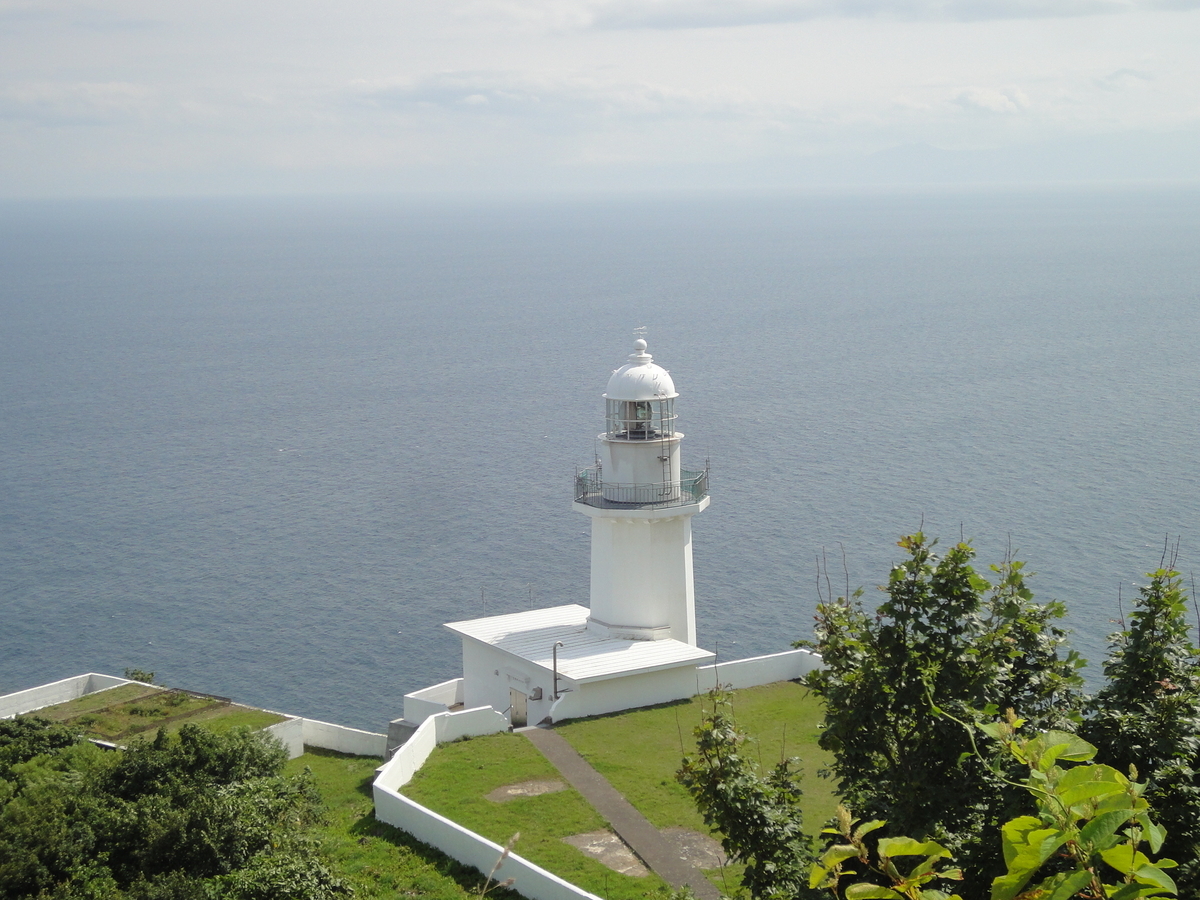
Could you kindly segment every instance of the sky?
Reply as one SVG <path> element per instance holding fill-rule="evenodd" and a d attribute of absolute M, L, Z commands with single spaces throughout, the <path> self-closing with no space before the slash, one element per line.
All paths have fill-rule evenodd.
<path fill-rule="evenodd" d="M 0 198 L 484 191 L 764 189 L 867 185 L 1200 182 L 1200 0 L 389 0 L 207 0 L 183 4 L 173 0 L 0 0 Z"/>

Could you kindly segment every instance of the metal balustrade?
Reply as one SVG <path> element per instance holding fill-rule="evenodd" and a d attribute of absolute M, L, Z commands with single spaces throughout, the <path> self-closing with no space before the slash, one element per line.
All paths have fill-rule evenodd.
<path fill-rule="evenodd" d="M 696 503 L 708 495 L 708 470 L 695 471 L 680 470 L 680 481 L 652 483 L 620 483 L 603 481 L 601 466 L 593 466 L 576 472 L 574 501 L 598 508 L 629 508 L 682 506 Z"/>

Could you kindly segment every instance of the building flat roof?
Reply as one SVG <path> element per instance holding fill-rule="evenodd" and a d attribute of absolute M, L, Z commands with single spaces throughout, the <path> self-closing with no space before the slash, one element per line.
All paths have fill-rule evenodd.
<path fill-rule="evenodd" d="M 715 659 L 715 653 L 672 639 L 653 641 L 605 638 L 588 631 L 586 625 L 590 610 L 576 604 L 449 623 L 444 626 L 458 634 L 478 641 L 552 671 L 554 644 L 560 640 L 564 645 L 558 649 L 558 673 L 577 683 L 599 681 L 627 675 L 707 663 Z"/>

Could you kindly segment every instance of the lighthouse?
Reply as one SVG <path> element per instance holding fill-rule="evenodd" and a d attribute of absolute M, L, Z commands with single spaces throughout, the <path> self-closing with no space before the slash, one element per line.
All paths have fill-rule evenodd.
<path fill-rule="evenodd" d="M 680 449 L 684 436 L 676 427 L 676 388 L 668 371 L 653 362 L 644 339 L 638 339 L 626 363 L 611 374 L 605 392 L 605 430 L 598 438 L 600 450 L 597 465 L 577 473 L 573 508 L 591 518 L 590 612 L 587 629 L 604 637 L 632 640 L 673 640 L 696 646 L 691 518 L 709 506 L 707 470 L 681 469 Z"/>
<path fill-rule="evenodd" d="M 571 604 L 448 623 L 444 626 L 463 639 L 463 677 L 406 696 L 406 720 L 410 700 L 418 718 L 433 709 L 490 707 L 506 716 L 513 727 L 606 713 L 690 697 L 701 690 L 700 668 L 712 664 L 716 655 L 696 645 L 691 519 L 709 505 L 707 470 L 683 470 L 679 450 L 684 436 L 676 427 L 676 389 L 669 373 L 653 361 L 644 339 L 638 339 L 626 363 L 610 375 L 604 394 L 605 416 L 596 465 L 576 472 L 572 507 L 591 518 L 590 607 Z"/>

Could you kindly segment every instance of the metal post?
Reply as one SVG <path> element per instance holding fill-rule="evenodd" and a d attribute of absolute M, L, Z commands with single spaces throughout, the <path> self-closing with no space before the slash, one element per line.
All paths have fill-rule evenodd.
<path fill-rule="evenodd" d="M 559 698 L 559 692 L 558 688 L 559 680 L 557 661 L 557 652 L 558 648 L 563 646 L 563 641 L 556 641 L 552 649 L 553 661 L 553 698 L 556 702 Z"/>

